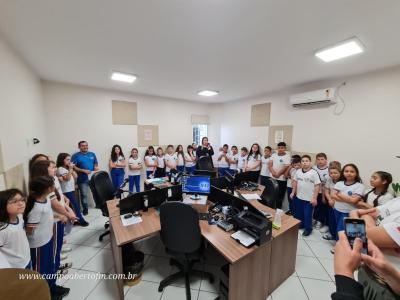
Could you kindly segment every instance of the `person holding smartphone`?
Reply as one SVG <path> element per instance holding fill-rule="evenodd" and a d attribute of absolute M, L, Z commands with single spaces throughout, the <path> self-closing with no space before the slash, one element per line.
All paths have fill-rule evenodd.
<path fill-rule="evenodd" d="M 336 288 L 336 292 L 331 295 L 332 300 L 350 300 L 379 299 L 399 299 L 400 295 L 400 273 L 385 257 L 378 247 L 370 240 L 368 242 L 368 254 L 362 254 L 363 243 L 359 238 L 355 238 L 353 247 L 352 248 L 345 233 L 342 231 L 338 233 L 339 238 L 335 247 L 334 265 Z M 359 269 L 358 278 L 358 283 L 354 278 L 354 272 Z M 364 266 L 360 268 L 362 262 Z"/>

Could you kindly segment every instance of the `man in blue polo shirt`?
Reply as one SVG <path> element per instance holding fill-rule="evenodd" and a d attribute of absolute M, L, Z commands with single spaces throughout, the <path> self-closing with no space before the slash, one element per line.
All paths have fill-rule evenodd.
<path fill-rule="evenodd" d="M 98 162 L 95 153 L 88 151 L 88 143 L 85 141 L 80 141 L 78 144 L 80 151 L 74 154 L 71 159 L 74 164 L 74 168 L 78 174 L 77 182 L 80 192 L 83 211 L 83 215 L 88 215 L 88 200 L 87 200 L 89 188 L 89 182 L 90 176 L 94 171 L 98 171 Z"/>

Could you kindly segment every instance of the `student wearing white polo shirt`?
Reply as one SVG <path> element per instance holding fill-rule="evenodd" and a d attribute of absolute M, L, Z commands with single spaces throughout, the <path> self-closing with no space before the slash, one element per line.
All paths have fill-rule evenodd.
<path fill-rule="evenodd" d="M 268 177 L 271 177 L 271 174 L 269 170 L 269 162 L 271 157 L 272 149 L 270 146 L 266 146 L 264 149 L 264 153 L 261 158 L 261 163 L 260 180 L 260 184 L 264 186 L 266 186 L 266 184 Z"/>
<path fill-rule="evenodd" d="M 185 154 L 182 145 L 178 145 L 176 149 L 175 154 L 177 158 L 177 165 L 176 167 L 178 172 L 184 172 L 185 168 Z"/>
<path fill-rule="evenodd" d="M 241 150 L 240 156 L 238 158 L 238 172 L 244 172 L 245 170 L 248 154 L 248 149 L 246 147 L 242 147 Z"/>
<path fill-rule="evenodd" d="M 362 197 L 364 193 L 364 186 L 362 183 L 357 166 L 353 164 L 346 164 L 343 168 L 341 172 L 340 180 L 335 185 L 331 193 L 331 197 L 335 202 L 334 207 L 334 211 L 336 223 L 336 232 L 343 231 L 344 229 L 344 218 L 349 216 L 350 211 L 357 209 L 359 204 L 362 209 Z"/>
<path fill-rule="evenodd" d="M 296 215 L 295 217 L 301 221 L 300 228 L 304 228 L 302 236 L 308 236 L 312 233 L 312 228 L 313 209 L 317 204 L 317 200 L 318 194 L 320 189 L 321 181 L 317 172 L 312 168 L 311 161 L 311 157 L 308 155 L 303 155 L 301 160 L 302 168 L 296 171 L 293 182 L 292 181 L 293 188 L 290 199 L 293 199 L 296 195 L 296 210 L 295 208 Z"/>
<path fill-rule="evenodd" d="M 258 143 L 254 143 L 251 147 L 249 154 L 247 158 L 245 170 L 247 172 L 249 172 L 250 176 L 250 180 L 256 183 L 258 183 L 261 167 L 261 156 L 260 147 Z"/>
<path fill-rule="evenodd" d="M 157 157 L 155 154 L 154 148 L 153 146 L 149 146 L 145 153 L 144 161 L 146 168 L 146 178 L 148 179 L 154 177 L 154 175 L 157 165 Z"/>
<path fill-rule="evenodd" d="M 157 178 L 164 177 L 165 175 L 165 160 L 163 148 L 159 147 L 157 149 L 157 166 L 155 174 L 156 179 Z"/>
<path fill-rule="evenodd" d="M 315 226 L 316 229 L 321 229 L 323 226 L 322 230 L 324 234 L 329 228 L 324 225 L 328 225 L 328 212 L 329 206 L 327 202 L 325 201 L 324 196 L 323 189 L 326 182 L 329 177 L 329 167 L 326 153 L 320 153 L 316 154 L 316 164 L 313 168 L 317 171 L 320 177 L 321 181 L 321 189 L 319 195 L 318 193 L 317 205 L 314 210 L 314 214 Z"/>
<path fill-rule="evenodd" d="M 187 152 L 186 152 L 184 157 L 185 159 L 185 169 L 188 174 L 193 174 L 196 163 L 196 155 L 195 155 L 193 147 L 190 145 L 188 145 L 187 148 Z"/>
<path fill-rule="evenodd" d="M 169 176 L 170 176 L 171 170 L 176 170 L 177 162 L 177 157 L 175 153 L 174 154 L 174 149 L 172 145 L 168 145 L 167 148 L 166 152 L 167 152 L 164 156 L 165 163 L 166 167 L 166 175 Z"/>
<path fill-rule="evenodd" d="M 301 161 L 301 157 L 298 155 L 293 155 L 291 159 L 291 165 L 289 169 L 287 170 L 285 175 L 287 178 L 287 193 L 289 208 L 290 213 L 294 216 L 296 215 L 296 205 L 298 200 L 295 196 L 293 199 L 290 196 L 292 192 L 292 188 L 295 175 L 297 171 L 298 170 L 302 168 Z"/>
<path fill-rule="evenodd" d="M 367 190 L 363 198 L 363 199 L 370 208 L 378 206 L 385 204 L 393 199 L 393 196 L 389 190 L 389 187 L 392 182 L 392 176 L 390 173 L 383 171 L 375 171 L 371 176 L 370 182 L 371 188 Z"/>
<path fill-rule="evenodd" d="M 226 171 L 229 169 L 229 165 L 228 150 L 229 148 L 227 144 L 224 144 L 222 148 L 222 151 L 219 152 L 218 157 L 218 172 L 220 177 L 226 176 L 225 175 Z"/>
<path fill-rule="evenodd" d="M 285 196 L 287 185 L 287 180 L 285 176 L 285 173 L 289 167 L 291 162 L 290 155 L 286 151 L 286 142 L 281 142 L 277 144 L 277 152 L 272 154 L 269 165 L 269 170 L 271 173 L 271 177 L 277 180 L 279 187 L 279 192 L 277 202 L 277 208 L 282 208 L 282 204 Z"/>
<path fill-rule="evenodd" d="M 238 169 L 238 163 L 239 157 L 237 145 L 236 147 L 235 145 L 231 147 L 231 154 L 230 154 L 227 156 L 229 161 L 229 169 L 226 171 L 228 172 L 233 176 L 235 175 Z"/>
<path fill-rule="evenodd" d="M 71 161 L 71 156 L 67 153 L 60 153 L 57 158 L 57 176 L 60 182 L 61 186 L 62 193 L 69 199 L 80 225 L 85 227 L 89 225 L 89 224 L 84 218 L 82 214 L 80 206 L 75 196 L 75 180 L 77 177 L 77 175 L 73 167 L 75 167 Z"/>
<path fill-rule="evenodd" d="M 52 193 L 55 197 L 54 191 L 55 187 L 53 178 L 49 176 L 39 176 L 30 180 L 29 188 L 30 192 L 27 202 L 27 206 L 24 214 L 24 218 L 26 222 L 26 230 L 30 247 L 32 266 L 33 269 L 41 274 L 55 274 L 56 270 L 55 271 L 53 236 L 53 225 L 54 221 L 53 212 L 48 196 Z M 56 285 L 56 279 L 55 276 L 50 279 L 50 277 L 46 278 L 53 298 L 57 297 L 61 298 L 69 293 L 69 289 Z"/>
<path fill-rule="evenodd" d="M 6 260 L 10 267 L 15 268 L 25 268 L 29 269 L 31 266 L 30 249 L 27 237 L 24 228 L 23 214 L 26 206 L 26 200 L 21 191 L 14 189 L 11 189 L 0 192 L 0 253 Z"/>
<path fill-rule="evenodd" d="M 131 151 L 131 155 L 128 160 L 128 172 L 129 186 L 129 190 L 132 194 L 135 186 L 136 192 L 140 192 L 140 176 L 143 165 L 142 159 L 138 156 L 138 149 L 134 147 Z"/>

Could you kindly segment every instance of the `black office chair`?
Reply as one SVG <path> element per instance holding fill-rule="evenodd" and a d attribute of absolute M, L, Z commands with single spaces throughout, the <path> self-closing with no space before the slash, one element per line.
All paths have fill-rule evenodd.
<path fill-rule="evenodd" d="M 272 178 L 268 177 L 265 182 L 265 188 L 262 194 L 261 195 L 261 199 L 258 201 L 262 204 L 274 209 L 276 209 L 277 200 L 279 196 L 279 186 L 277 180 L 276 180 Z"/>
<path fill-rule="evenodd" d="M 97 208 L 101 210 L 103 216 L 108 217 L 109 215 L 107 207 L 106 201 L 114 199 L 115 189 L 110 178 L 108 173 L 104 171 L 94 172 L 89 182 L 89 186 L 93 195 L 94 200 Z M 99 236 L 99 241 L 103 240 L 104 236 L 110 234 L 109 227 L 109 222 L 107 221 L 103 227 L 107 230 Z"/>
<path fill-rule="evenodd" d="M 204 251 L 204 246 L 202 240 L 197 211 L 192 207 L 181 202 L 166 202 L 160 206 L 161 239 L 166 248 L 166 252 L 171 255 L 170 264 L 178 267 L 180 271 L 169 276 L 160 282 L 158 291 L 162 292 L 164 288 L 180 278 L 185 277 L 186 296 L 188 300 L 191 300 L 189 276 L 195 274 L 208 277 L 210 283 L 213 283 L 215 277 L 210 273 L 191 269 L 193 265 L 201 259 Z"/>

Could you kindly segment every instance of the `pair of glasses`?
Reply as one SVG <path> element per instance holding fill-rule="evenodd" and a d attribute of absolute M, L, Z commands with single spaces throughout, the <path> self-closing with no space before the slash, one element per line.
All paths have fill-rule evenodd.
<path fill-rule="evenodd" d="M 26 203 L 26 198 L 24 197 L 19 199 L 14 199 L 8 200 L 8 204 L 14 205 L 20 202 L 22 203 Z"/>

